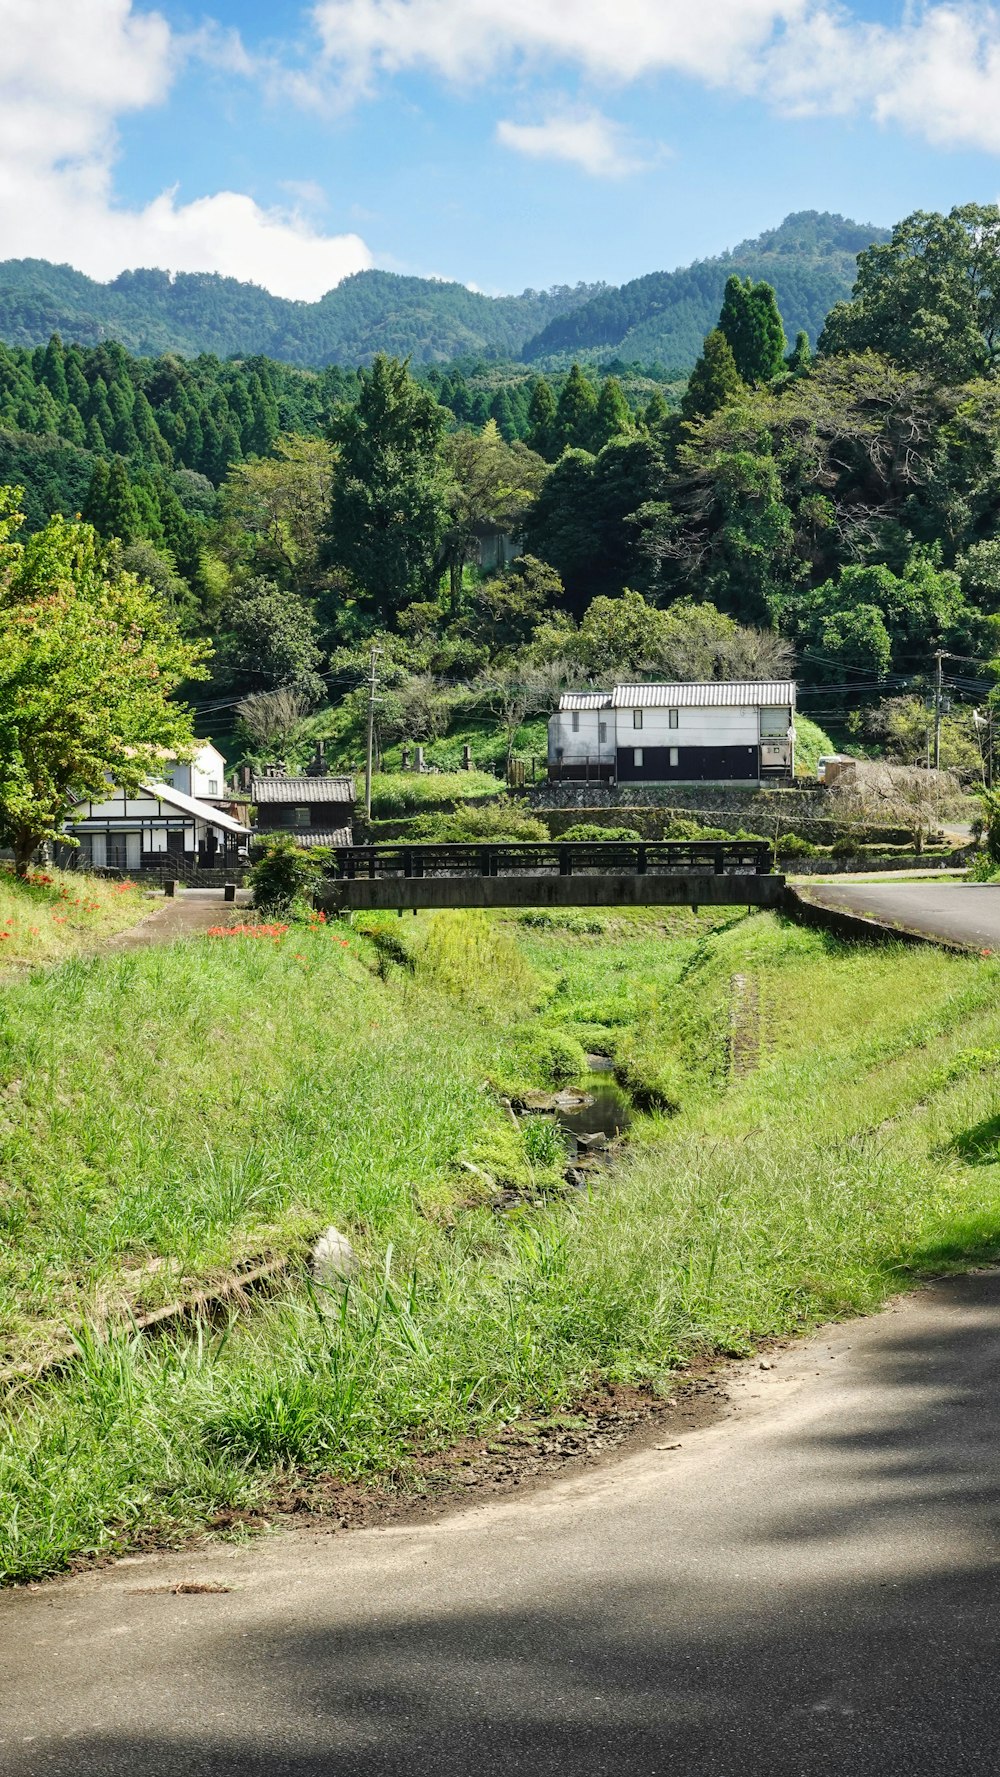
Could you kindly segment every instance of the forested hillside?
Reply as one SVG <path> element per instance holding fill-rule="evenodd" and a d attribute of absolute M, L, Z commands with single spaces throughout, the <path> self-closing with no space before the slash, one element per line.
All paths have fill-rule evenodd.
<path fill-rule="evenodd" d="M 734 273 L 771 282 L 790 335 L 805 331 L 815 344 L 829 309 L 849 295 L 854 282 L 857 254 L 873 242 L 888 240 L 888 231 L 854 223 L 836 215 L 809 211 L 791 215 L 778 227 L 725 253 L 673 272 L 656 272 L 603 292 L 553 320 L 523 348 L 528 362 L 565 353 L 578 355 L 612 349 L 625 360 L 659 364 L 682 375 L 689 371 L 719 310 L 727 278 Z"/>
<path fill-rule="evenodd" d="M 283 300 L 260 287 L 212 274 L 170 274 L 159 270 L 126 271 L 109 284 L 100 284 L 69 267 L 40 260 L 10 260 L 0 264 L 0 339 L 26 347 L 44 343 L 53 332 L 90 346 L 112 338 L 140 355 L 174 352 L 188 356 L 264 354 L 300 366 L 368 363 L 379 350 L 413 358 L 415 362 L 447 361 L 467 354 L 516 359 L 525 340 L 557 316 L 595 295 L 598 287 L 584 285 L 491 298 L 459 284 L 374 270 L 354 274 L 314 303 Z"/>
<path fill-rule="evenodd" d="M 55 514 L 82 514 L 108 546 L 108 559 L 153 585 L 187 635 L 213 647 L 212 684 L 199 701 L 221 736 L 240 718 L 243 743 L 259 758 L 278 750 L 300 760 L 319 736 L 345 764 L 358 757 L 370 646 L 380 649 L 379 738 L 448 746 L 475 721 L 513 737 L 565 684 L 647 675 L 685 678 L 781 675 L 797 655 L 799 676 L 839 721 L 865 703 L 869 738 L 922 758 L 927 736 L 921 696 L 944 649 L 956 707 L 945 740 L 964 770 L 979 769 L 973 705 L 987 696 L 1000 646 L 1000 353 L 1000 209 L 970 206 L 947 217 L 915 215 L 862 255 L 853 299 L 833 309 L 814 356 L 803 332 L 792 345 L 771 284 L 731 274 L 678 409 L 658 390 L 585 371 L 494 379 L 486 366 L 412 369 L 386 353 L 361 370 L 302 371 L 267 359 L 133 357 L 119 345 L 0 348 L 0 485 L 23 486 L 28 535 Z"/>
<path fill-rule="evenodd" d="M 857 252 L 886 233 L 833 216 L 803 211 L 756 240 L 680 271 L 651 273 L 617 289 L 582 285 L 497 297 L 485 296 L 459 284 L 368 270 L 348 278 L 316 303 L 283 300 L 258 287 L 224 277 L 137 269 L 103 285 L 66 266 L 38 260 L 11 260 L 0 264 L 0 340 L 32 348 L 56 333 L 86 346 L 114 339 L 138 355 L 264 356 L 305 367 L 368 364 L 379 350 L 427 365 L 468 357 L 511 361 L 610 352 L 632 363 L 658 364 L 682 376 L 689 371 L 719 308 L 727 276 L 734 270 L 773 282 L 790 332 L 804 329 L 814 342 L 830 308 L 851 293 Z"/>

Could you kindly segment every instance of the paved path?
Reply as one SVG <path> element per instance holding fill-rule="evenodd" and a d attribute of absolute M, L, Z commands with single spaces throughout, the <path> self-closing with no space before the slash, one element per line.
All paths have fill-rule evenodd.
<path fill-rule="evenodd" d="M 166 899 L 135 926 L 127 929 L 101 946 L 102 952 L 128 950 L 172 942 L 177 939 L 204 933 L 212 926 L 232 923 L 245 917 L 244 910 L 253 900 L 249 891 L 238 889 L 236 904 L 225 904 L 222 889 L 185 889 L 174 897 Z"/>
<path fill-rule="evenodd" d="M 804 882 L 797 885 L 809 899 L 824 905 L 979 949 L 988 948 L 1000 951 L 1000 885 L 926 882 L 870 884 L 850 883 L 811 885 Z"/>
<path fill-rule="evenodd" d="M 996 1616 L 1000 1582 L 1000 1271 L 940 1283 L 878 1317 L 853 1324 L 737 1372 L 729 1415 L 670 1449 L 645 1449 L 513 1499 L 476 1504 L 429 1523 L 332 1535 L 289 1533 L 249 1547 L 145 1558 L 66 1583 L 0 1596 L 0 1765 L 5 1777 L 596 1777 L 990 1777 L 1000 1765 Z M 225 1593 L 175 1593 L 190 1582 L 225 1585 Z"/>

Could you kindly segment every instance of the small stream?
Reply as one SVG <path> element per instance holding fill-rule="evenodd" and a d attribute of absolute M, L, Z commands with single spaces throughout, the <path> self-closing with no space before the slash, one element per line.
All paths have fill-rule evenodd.
<path fill-rule="evenodd" d="M 591 1064 L 587 1073 L 576 1082 L 573 1089 L 586 1094 L 590 1102 L 573 1109 L 560 1109 L 555 1116 L 566 1134 L 571 1159 L 582 1152 L 599 1151 L 604 1141 L 611 1143 L 628 1129 L 633 1113 L 631 1103 L 627 1095 L 614 1079 L 611 1062 L 604 1057 L 588 1057 Z"/>

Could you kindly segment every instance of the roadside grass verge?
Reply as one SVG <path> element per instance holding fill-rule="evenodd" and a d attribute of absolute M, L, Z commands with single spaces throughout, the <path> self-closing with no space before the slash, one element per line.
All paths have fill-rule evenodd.
<path fill-rule="evenodd" d="M 1000 1246 L 1000 966 L 925 948 L 849 948 L 775 917 L 613 915 L 601 933 L 457 914 L 399 923 L 407 967 L 390 958 L 378 977 L 371 937 L 292 933 L 283 946 L 209 943 L 67 968 L 19 985 L 18 1045 L 35 1030 L 43 1078 L 21 1148 L 35 1156 L 30 1178 L 9 1187 L 14 1144 L 0 1148 L 0 1212 L 29 1211 L 13 1244 L 34 1243 L 37 1288 L 45 1266 L 79 1291 L 91 1265 L 108 1277 L 124 1260 L 169 1250 L 193 1268 L 267 1234 L 281 1240 L 319 1214 L 348 1231 L 362 1262 L 347 1293 L 295 1285 L 248 1317 L 147 1342 L 126 1330 L 103 1345 L 86 1328 L 77 1296 L 60 1304 L 79 1341 L 78 1361 L 61 1376 L 9 1397 L 0 1426 L 0 1574 L 11 1580 L 57 1571 L 79 1555 L 182 1532 L 228 1509 L 258 1505 L 291 1473 L 406 1479 L 408 1457 L 535 1410 L 558 1410 L 600 1377 L 668 1383 L 672 1369 L 700 1353 L 746 1352 L 756 1341 L 875 1306 L 921 1270 L 993 1255 Z M 648 1064 L 676 1070 L 680 1111 L 638 1119 L 628 1155 L 581 1200 L 546 1201 L 497 1217 L 462 1186 L 461 1156 L 516 1134 L 483 1082 L 491 1071 L 512 1067 L 531 1030 L 648 1042 Z M 753 981 L 761 1025 L 757 1069 L 735 1080 L 726 1065 L 728 1020 L 734 974 Z M 8 1303 L 23 1304 L 27 1272 L 9 1275 Z M 105 1072 L 93 1073 L 94 1030 L 100 1030 Z M 70 1135 L 86 1129 L 74 1175 Z"/>
<path fill-rule="evenodd" d="M 55 869 L 35 870 L 28 879 L 17 879 L 12 868 L 0 867 L 0 970 L 12 961 L 29 964 L 54 962 L 88 948 L 136 924 L 150 908 L 136 884 L 115 882 L 81 872 L 66 872 Z"/>

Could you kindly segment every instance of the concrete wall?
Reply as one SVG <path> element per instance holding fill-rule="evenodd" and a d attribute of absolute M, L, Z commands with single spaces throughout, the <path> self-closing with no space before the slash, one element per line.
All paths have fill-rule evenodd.
<path fill-rule="evenodd" d="M 316 893 L 316 905 L 326 911 L 526 907 L 661 906 L 780 906 L 786 878 L 779 875 L 721 875 L 693 872 L 650 876 L 486 877 L 323 881 Z"/>

